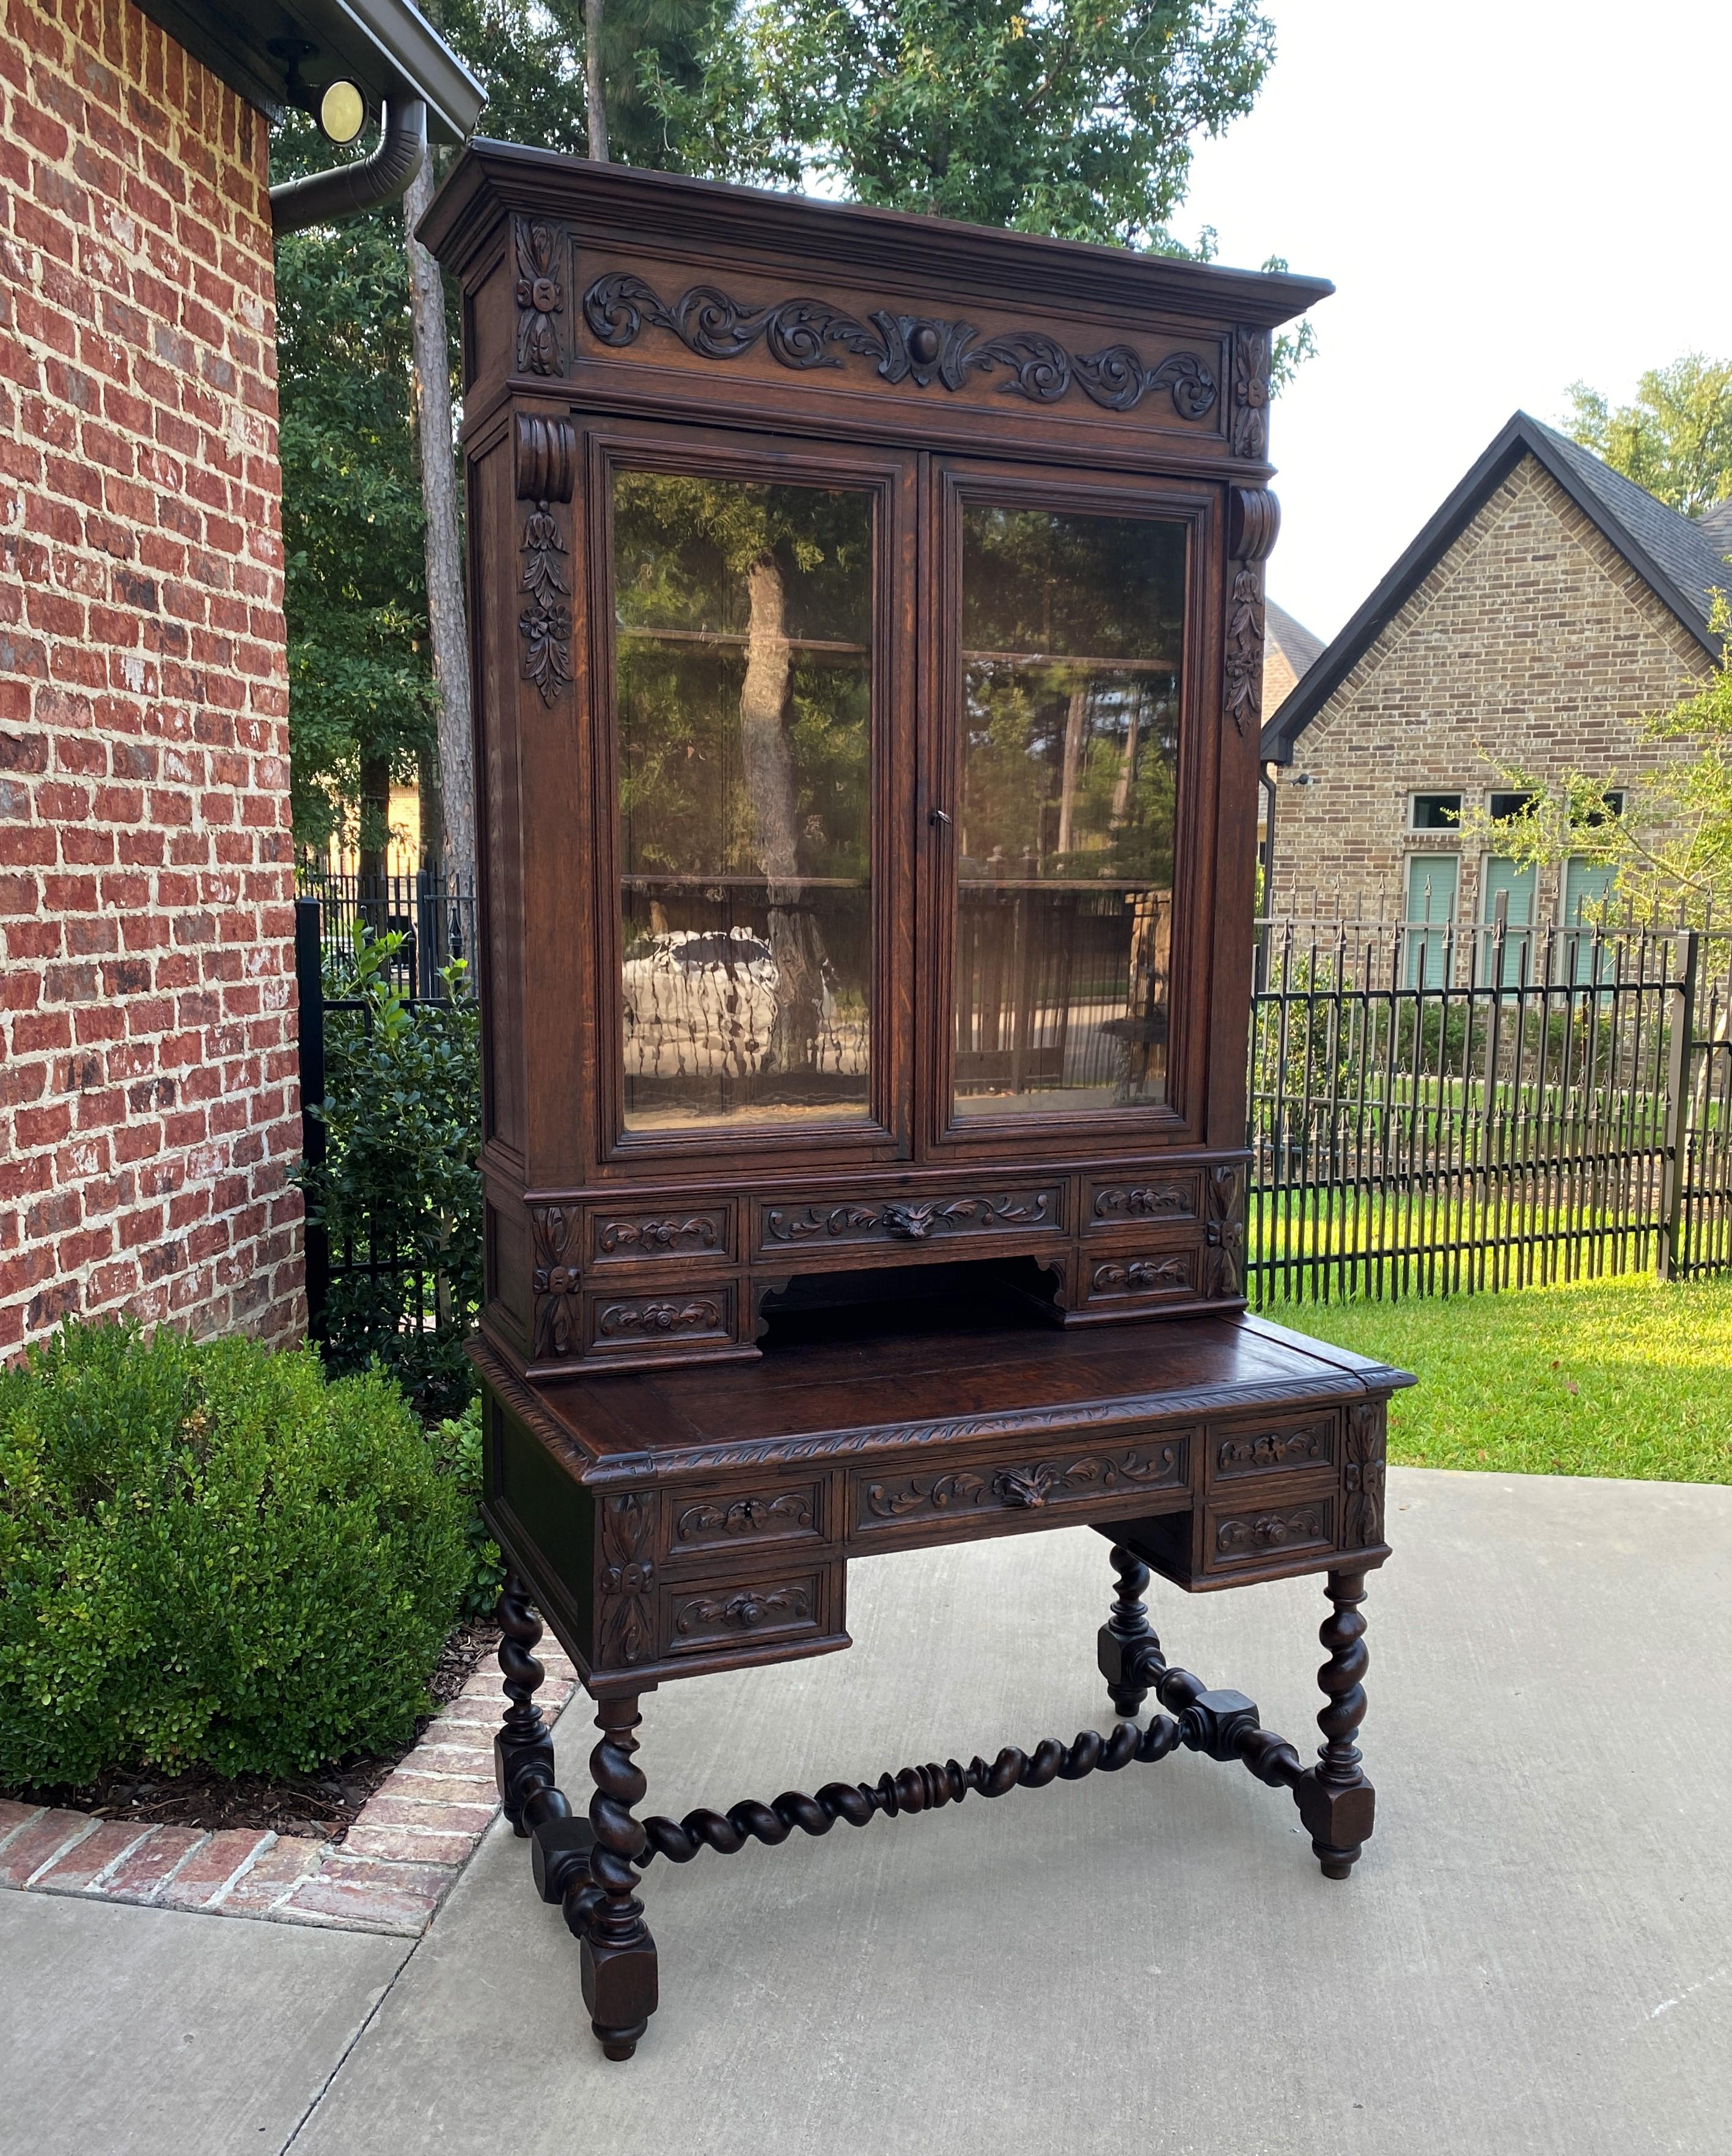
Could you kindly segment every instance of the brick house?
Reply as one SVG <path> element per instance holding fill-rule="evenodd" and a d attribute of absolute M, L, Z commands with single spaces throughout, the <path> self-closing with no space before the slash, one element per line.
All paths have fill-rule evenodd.
<path fill-rule="evenodd" d="M 1272 911 L 1432 923 L 1490 921 L 1501 896 L 1512 927 L 1569 923 L 1605 891 L 1608 872 L 1585 857 L 1536 872 L 1463 843 L 1453 825 L 1465 807 L 1509 814 L 1519 803 L 1499 768 L 1518 768 L 1549 784 L 1574 768 L 1617 791 L 1658 763 L 1666 752 L 1638 732 L 1642 716 L 1668 708 L 1719 654 L 1709 626 L 1713 588 L 1732 590 L 1732 503 L 1695 522 L 1667 508 L 1565 437 L 1518 412 L 1335 639 L 1308 665 L 1264 726 L 1265 800 L 1273 808 Z"/>
<path fill-rule="evenodd" d="M 269 41 L 301 26 L 295 8 L 151 0 L 175 34 L 126 0 L 8 0 L 0 29 L 0 1355 L 45 1334 L 66 1314 L 126 1311 L 207 1332 L 237 1327 L 283 1341 L 304 1325 L 297 1194 L 289 1179 L 300 1147 L 268 112 L 307 98 L 295 69 L 320 55 L 312 32 L 286 62 Z M 438 42 L 404 0 L 370 0 L 324 52 L 376 106 L 422 94 L 414 55 Z"/>

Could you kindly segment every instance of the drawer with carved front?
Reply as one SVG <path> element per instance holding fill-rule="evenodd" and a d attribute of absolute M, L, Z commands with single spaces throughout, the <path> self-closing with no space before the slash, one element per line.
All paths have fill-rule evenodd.
<path fill-rule="evenodd" d="M 1017 1517 L 1047 1517 L 1055 1512 L 1075 1512 L 1084 1517 L 1135 1510 L 1140 1502 L 1164 1510 L 1161 1500 L 1188 1501 L 1191 1431 L 1181 1431 L 1104 1446 L 1022 1455 L 1008 1461 L 960 1467 L 856 1469 L 849 1481 L 850 1539 L 857 1542 L 897 1530 L 918 1530 L 949 1519 L 1003 1524 Z"/>
<path fill-rule="evenodd" d="M 1279 1493 L 1247 1491 L 1230 1500 L 1218 1498 L 1204 1507 L 1202 1537 L 1202 1567 L 1206 1573 L 1216 1574 L 1298 1564 L 1300 1568 L 1332 1558 L 1335 1548 L 1339 1492 L 1333 1484 L 1297 1491 L 1290 1486 Z"/>
<path fill-rule="evenodd" d="M 647 1208 L 592 1208 L 587 1217 L 591 1265 L 604 1270 L 646 1260 L 726 1261 L 732 1258 L 734 1245 L 734 1209 L 724 1204 Z"/>
<path fill-rule="evenodd" d="M 756 1245 L 760 1256 L 771 1259 L 867 1245 L 888 1248 L 940 1245 L 961 1256 L 967 1245 L 1002 1241 L 1007 1236 L 1061 1235 L 1065 1227 L 1064 1185 L 1053 1183 L 1005 1184 L 988 1190 L 946 1193 L 928 1197 L 883 1198 L 862 1194 L 781 1198 L 759 1203 Z"/>
<path fill-rule="evenodd" d="M 1089 1181 L 1084 1186 L 1081 1226 L 1085 1235 L 1133 1228 L 1157 1228 L 1171 1224 L 1186 1226 L 1199 1220 L 1200 1172 L 1196 1170 L 1147 1171 Z"/>
<path fill-rule="evenodd" d="M 1337 1418 L 1332 1411 L 1305 1417 L 1268 1418 L 1210 1424 L 1206 1444 L 1207 1474 L 1210 1485 L 1246 1478 L 1333 1466 L 1337 1457 Z"/>
<path fill-rule="evenodd" d="M 826 1538 L 826 1482 L 817 1479 L 747 1493 L 669 1490 L 663 1498 L 666 1536 L 665 1558 L 670 1566 L 708 1562 L 736 1551 L 778 1545 L 821 1543 Z"/>
<path fill-rule="evenodd" d="M 1125 1251 L 1109 1255 L 1087 1254 L 1084 1258 L 1085 1300 L 1089 1306 L 1125 1302 L 1153 1306 L 1167 1301 L 1191 1299 L 1196 1296 L 1199 1252 L 1195 1249 L 1167 1249 Z"/>
<path fill-rule="evenodd" d="M 836 1630 L 830 1613 L 832 1579 L 826 1569 L 775 1568 L 747 1582 L 664 1586 L 661 1597 L 662 1650 L 669 1657 L 737 1650 L 760 1640 L 781 1641 Z"/>
<path fill-rule="evenodd" d="M 587 1349 L 597 1361 L 613 1356 L 643 1358 L 674 1347 L 731 1342 L 735 1332 L 735 1289 L 730 1281 L 699 1285 L 629 1287 L 621 1282 L 612 1294 L 592 1293 L 585 1298 Z"/>

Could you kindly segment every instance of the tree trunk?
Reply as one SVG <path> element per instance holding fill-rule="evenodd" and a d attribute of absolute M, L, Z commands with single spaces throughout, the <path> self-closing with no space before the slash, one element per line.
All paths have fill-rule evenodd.
<path fill-rule="evenodd" d="M 769 939 L 779 978 L 768 1068 L 788 1075 L 816 1070 L 822 1020 L 823 948 L 798 880 L 797 809 L 793 768 L 783 722 L 792 662 L 785 624 L 785 592 L 779 567 L 766 555 L 747 570 L 749 606 L 746 670 L 740 703 L 742 762 L 760 867 L 766 880 Z"/>
<path fill-rule="evenodd" d="M 1083 741 L 1091 685 L 1086 679 L 1074 688 L 1069 697 L 1063 742 L 1058 825 L 1055 851 L 1061 855 L 1072 851 L 1074 840 L 1073 823 Z"/>
<path fill-rule="evenodd" d="M 592 159 L 607 162 L 609 155 L 602 54 L 602 38 L 604 0 L 585 0 L 585 78 L 588 154 Z"/>
<path fill-rule="evenodd" d="M 413 236 L 415 225 L 431 200 L 435 183 L 429 157 L 406 192 L 404 207 L 413 348 L 413 391 L 426 521 L 425 558 L 430 639 L 438 706 L 437 771 L 442 862 L 451 891 L 474 878 L 476 858 L 472 699 L 460 540 L 461 524 L 450 392 L 450 357 L 442 275 L 435 260 Z"/>

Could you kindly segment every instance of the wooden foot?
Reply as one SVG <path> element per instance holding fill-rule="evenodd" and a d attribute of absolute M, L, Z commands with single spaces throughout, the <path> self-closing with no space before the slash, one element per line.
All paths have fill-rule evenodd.
<path fill-rule="evenodd" d="M 1370 1661 L 1362 1640 L 1367 1625 L 1357 1606 L 1365 1599 L 1365 1573 L 1339 1572 L 1328 1574 L 1326 1591 L 1334 1609 L 1321 1627 L 1319 1639 L 1330 1653 L 1317 1680 L 1329 1702 L 1316 1717 L 1325 1740 L 1319 1753 L 1319 1764 L 1305 1771 L 1295 1788 L 1295 1799 L 1325 1877 L 1345 1881 L 1373 1830 L 1375 1790 L 1360 1769 L 1361 1754 L 1352 1740 L 1367 1711 L 1362 1681 Z"/>
<path fill-rule="evenodd" d="M 595 1789 L 589 1811 L 594 1843 L 587 1856 L 588 1886 L 566 1898 L 566 1922 L 581 1933 L 582 1994 L 605 2056 L 614 2061 L 630 2058 L 658 2004 L 657 1951 L 635 1892 L 640 1876 L 633 1866 L 645 1849 L 645 1830 L 631 1810 L 646 1794 L 646 1779 L 633 1761 L 639 1717 L 638 1698 L 629 1696 L 599 1702 L 596 1720 L 602 1736 L 590 1758 Z"/>
<path fill-rule="evenodd" d="M 1146 1675 L 1151 1652 L 1158 1656 L 1160 1642 L 1150 1625 L 1142 1596 L 1150 1578 L 1149 1568 L 1125 1547 L 1115 1545 L 1110 1553 L 1118 1589 L 1107 1621 L 1098 1635 L 1098 1665 L 1107 1682 L 1115 1712 L 1126 1720 L 1134 1718 L 1141 1710 L 1147 1696 Z"/>

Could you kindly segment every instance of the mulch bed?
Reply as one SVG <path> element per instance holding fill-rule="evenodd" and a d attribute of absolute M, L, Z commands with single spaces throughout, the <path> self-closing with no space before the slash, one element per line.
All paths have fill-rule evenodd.
<path fill-rule="evenodd" d="M 21 1801 L 110 1818 L 210 1830 L 248 1829 L 341 1843 L 366 1802 L 418 1741 L 433 1715 L 420 1722 L 408 1747 L 387 1757 L 360 1757 L 302 1778 L 276 1779 L 257 1774 L 226 1779 L 202 1768 L 175 1776 L 136 1768 L 112 1770 L 85 1789 L 34 1786 L 0 1792 Z M 428 1686 L 436 1711 L 457 1697 L 477 1666 L 496 1651 L 502 1635 L 491 1622 L 460 1626 L 448 1637 Z"/>

